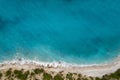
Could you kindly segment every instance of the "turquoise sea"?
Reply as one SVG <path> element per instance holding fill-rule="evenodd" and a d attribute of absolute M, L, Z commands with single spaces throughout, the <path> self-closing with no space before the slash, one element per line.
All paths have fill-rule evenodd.
<path fill-rule="evenodd" d="M 91 64 L 98 63 L 96 64 L 107 62 L 105 61 L 110 61 L 118 56 L 119 56 L 120 44 L 120 0 L 0 0 L 0 62 L 6 61 L 7 60 L 11 60 L 17 57 L 19 58 L 23 58 L 32 60 L 37 59 L 37 60 L 45 62 L 62 61 L 69 63 L 84 64 Z"/>

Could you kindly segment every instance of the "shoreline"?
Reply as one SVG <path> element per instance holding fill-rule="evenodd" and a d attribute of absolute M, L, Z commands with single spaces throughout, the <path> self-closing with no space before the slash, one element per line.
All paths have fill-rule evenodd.
<path fill-rule="evenodd" d="M 17 70 L 21 69 L 30 70 L 28 69 L 42 68 L 49 72 L 57 72 L 55 73 L 61 72 L 68 73 L 68 72 L 72 73 L 76 73 L 88 76 L 97 77 L 101 77 L 106 74 L 109 74 L 114 72 L 118 69 L 120 68 L 120 57 L 117 57 L 116 59 L 111 62 L 105 64 L 101 64 L 85 65 L 76 65 L 70 64 L 59 62 L 52 62 L 50 63 L 37 61 L 29 60 L 17 59 L 19 60 L 6 61 L 2 63 L 0 63 L 0 70 L 3 70 L 11 68 L 14 69 L 19 69 Z"/>

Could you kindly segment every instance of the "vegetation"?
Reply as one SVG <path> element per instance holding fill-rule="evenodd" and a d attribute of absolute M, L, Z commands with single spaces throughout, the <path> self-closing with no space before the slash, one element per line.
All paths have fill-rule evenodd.
<path fill-rule="evenodd" d="M 120 80 L 120 69 L 119 69 L 113 73 L 109 74 L 107 74 L 101 77 L 102 78 L 97 77 L 93 77 L 89 76 L 88 78 L 88 76 L 84 76 L 80 74 L 74 73 L 60 73 L 60 72 L 56 74 L 52 73 L 50 74 L 45 71 L 43 70 L 45 69 L 37 69 L 39 68 L 35 69 L 31 71 L 27 70 L 28 71 L 20 70 L 15 70 L 9 69 L 5 71 L 0 71 L 0 80 Z M 55 75 L 52 75 L 53 74 Z"/>
<path fill-rule="evenodd" d="M 114 80 L 112 79 L 116 80 L 114 79 L 119 80 L 120 80 L 120 70 L 119 68 L 116 72 L 112 73 L 109 75 L 107 75 L 107 74 L 102 77 L 103 78 L 99 80 L 112 80 L 110 79 Z"/>
<path fill-rule="evenodd" d="M 68 73 L 66 76 L 67 79 L 70 80 L 74 80 L 73 75 L 72 73 Z"/>
<path fill-rule="evenodd" d="M 36 74 L 33 72 L 31 72 L 31 76 L 34 76 Z"/>
<path fill-rule="evenodd" d="M 26 80 L 29 74 L 29 71 L 24 72 L 24 73 L 20 70 L 15 70 L 14 73 L 17 78 L 21 80 Z"/>
<path fill-rule="evenodd" d="M 0 71 L 0 80 L 3 75 Z"/>
<path fill-rule="evenodd" d="M 64 79 L 61 74 L 56 74 L 58 75 L 54 76 L 54 80 L 64 80 Z"/>
<path fill-rule="evenodd" d="M 42 69 L 37 69 L 39 68 L 35 69 L 34 72 L 37 74 L 39 74 L 45 71 Z"/>
<path fill-rule="evenodd" d="M 51 74 L 45 73 L 43 73 L 43 80 L 52 80 L 52 78 Z"/>
<path fill-rule="evenodd" d="M 6 74 L 6 77 L 10 77 L 12 73 L 11 69 L 10 69 L 6 72 L 5 76 Z"/>

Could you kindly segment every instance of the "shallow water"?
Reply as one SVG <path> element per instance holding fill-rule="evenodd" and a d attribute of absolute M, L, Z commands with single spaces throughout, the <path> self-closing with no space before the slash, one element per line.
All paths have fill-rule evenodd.
<path fill-rule="evenodd" d="M 49 62 L 54 61 L 64 61 L 70 63 L 84 64 L 101 63 L 111 60 L 117 56 L 119 55 L 120 39 L 120 1 L 118 0 L 98 0 L 100 1 L 94 0 L 0 0 L 0 61 L 14 59 L 16 56 L 20 58 L 23 57 L 27 59 L 37 59 L 41 61 Z"/>

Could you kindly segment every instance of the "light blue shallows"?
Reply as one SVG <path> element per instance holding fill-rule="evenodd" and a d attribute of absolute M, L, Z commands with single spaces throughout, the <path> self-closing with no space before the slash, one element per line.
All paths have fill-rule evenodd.
<path fill-rule="evenodd" d="M 0 61 L 2 62 L 6 60 L 11 60 L 15 58 L 15 56 L 22 57 L 26 59 L 37 59 L 40 61 L 48 62 L 57 61 L 64 61 L 68 63 L 86 64 L 103 63 L 107 61 L 109 61 L 113 59 L 119 55 L 120 45 L 120 0 L 0 0 Z"/>

